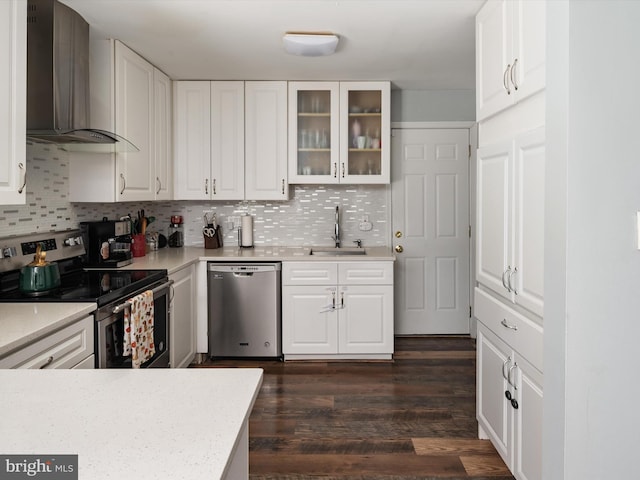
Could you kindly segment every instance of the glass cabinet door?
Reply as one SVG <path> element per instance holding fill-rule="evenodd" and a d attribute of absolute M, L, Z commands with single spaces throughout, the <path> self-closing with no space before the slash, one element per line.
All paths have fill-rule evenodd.
<path fill-rule="evenodd" d="M 339 90 L 337 82 L 289 82 L 289 183 L 339 183 L 338 147 L 339 141 L 339 131 L 338 126 Z"/>
<path fill-rule="evenodd" d="M 341 133 L 340 166 L 339 178 L 344 183 L 377 184 L 390 182 L 390 82 L 344 82 L 340 84 Z"/>

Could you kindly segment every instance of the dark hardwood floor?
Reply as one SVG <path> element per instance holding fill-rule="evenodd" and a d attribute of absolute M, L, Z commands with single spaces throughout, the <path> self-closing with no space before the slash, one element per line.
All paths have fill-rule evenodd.
<path fill-rule="evenodd" d="M 505 480 L 513 478 L 489 441 L 478 440 L 475 416 L 475 341 L 467 337 L 438 337 L 397 337 L 393 362 L 296 362 L 221 360 L 204 362 L 203 367 L 260 367 L 264 369 L 263 384 L 250 419 L 250 478 L 295 480 L 312 479 L 353 480 L 448 479 Z"/>

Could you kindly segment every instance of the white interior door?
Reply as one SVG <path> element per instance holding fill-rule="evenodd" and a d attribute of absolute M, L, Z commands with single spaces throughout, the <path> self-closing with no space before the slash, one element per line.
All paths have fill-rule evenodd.
<path fill-rule="evenodd" d="M 402 252 L 397 253 L 395 277 L 395 334 L 467 334 L 470 329 L 469 308 L 470 304 L 469 279 L 470 272 L 469 201 L 469 131 L 465 129 L 397 129 L 392 134 L 392 215 L 394 248 L 402 247 Z"/>

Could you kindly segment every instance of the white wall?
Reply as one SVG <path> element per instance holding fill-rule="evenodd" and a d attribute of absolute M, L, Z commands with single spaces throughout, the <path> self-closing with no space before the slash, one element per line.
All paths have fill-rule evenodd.
<path fill-rule="evenodd" d="M 398 122 L 454 121 L 475 121 L 475 90 L 426 90 L 422 91 L 412 90 L 391 90 L 391 122 Z"/>
<path fill-rule="evenodd" d="M 639 449 L 640 411 L 638 404 L 640 389 L 635 368 L 640 327 L 640 253 L 637 249 L 636 211 L 640 209 L 640 137 L 637 126 L 637 108 L 640 103 L 639 77 L 640 2 L 616 1 L 569 1 L 549 2 L 548 12 L 547 144 L 548 162 L 545 253 L 545 355 L 544 480 L 571 480 L 633 478 L 638 476 L 637 457 Z"/>

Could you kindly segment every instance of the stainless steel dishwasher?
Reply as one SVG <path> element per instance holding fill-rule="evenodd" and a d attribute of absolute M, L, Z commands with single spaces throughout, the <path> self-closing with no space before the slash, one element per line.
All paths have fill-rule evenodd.
<path fill-rule="evenodd" d="M 282 357 L 281 336 L 281 263 L 224 263 L 208 262 L 208 322 L 209 356 L 214 357 Z"/>

